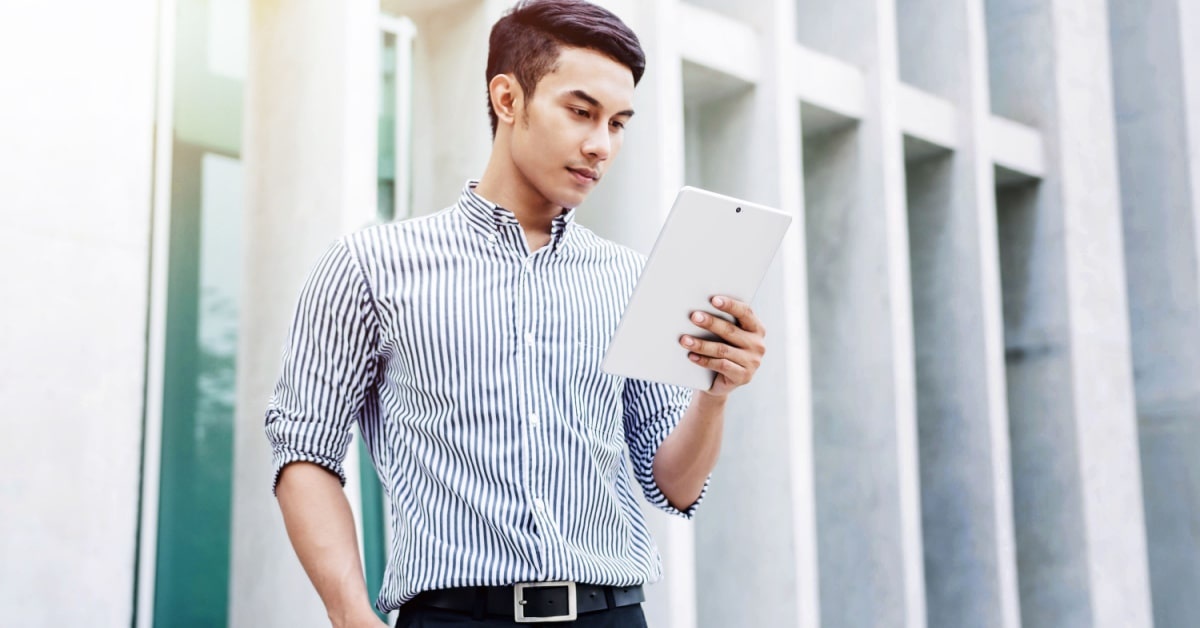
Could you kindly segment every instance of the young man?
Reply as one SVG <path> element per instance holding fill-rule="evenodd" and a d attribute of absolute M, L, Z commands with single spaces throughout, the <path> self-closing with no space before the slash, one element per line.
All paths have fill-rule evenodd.
<path fill-rule="evenodd" d="M 615 15 L 582 0 L 546 0 L 519 4 L 492 28 L 487 76 L 494 149 L 481 180 L 467 184 L 456 205 L 430 216 L 367 229 L 341 239 L 318 261 L 301 295 L 265 424 L 276 462 L 276 492 L 293 546 L 336 626 L 381 626 L 369 607 L 341 465 L 357 421 L 390 501 L 391 544 L 378 609 L 401 609 L 400 625 L 513 625 L 532 619 L 579 617 L 575 626 L 643 626 L 641 584 L 661 576 L 660 561 L 639 509 L 625 461 L 626 449 L 646 499 L 663 509 L 689 518 L 700 500 L 719 451 L 726 400 L 731 391 L 751 380 L 764 354 L 763 327 L 747 304 L 716 296 L 713 306 L 734 316 L 738 325 L 698 312 L 691 320 L 725 342 L 680 337 L 681 351 L 719 374 L 710 390 L 695 392 L 607 375 L 599 369 L 602 354 L 640 272 L 642 257 L 575 224 L 574 211 L 601 179 L 620 149 L 645 61 L 637 38 Z"/>

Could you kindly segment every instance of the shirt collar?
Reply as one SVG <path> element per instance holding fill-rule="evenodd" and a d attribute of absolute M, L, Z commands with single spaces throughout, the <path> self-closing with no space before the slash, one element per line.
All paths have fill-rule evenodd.
<path fill-rule="evenodd" d="M 459 198 L 458 207 L 473 228 L 493 242 L 497 236 L 503 236 L 506 230 L 519 229 L 519 221 L 511 211 L 488 200 L 476 193 L 475 189 L 479 182 L 478 180 L 468 180 Z M 551 227 L 551 248 L 554 253 L 568 242 L 576 212 L 576 208 L 569 208 L 554 218 Z"/>

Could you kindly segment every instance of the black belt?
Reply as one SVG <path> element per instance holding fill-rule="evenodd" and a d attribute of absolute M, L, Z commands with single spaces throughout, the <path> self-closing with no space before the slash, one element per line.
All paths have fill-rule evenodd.
<path fill-rule="evenodd" d="M 545 582 L 541 583 L 524 583 L 511 586 L 465 587 L 427 591 L 413 598 L 411 604 L 480 615 L 494 615 L 514 618 L 518 623 L 574 620 L 576 615 L 643 603 L 645 598 L 641 586 L 620 587 L 587 585 L 570 582 Z"/>

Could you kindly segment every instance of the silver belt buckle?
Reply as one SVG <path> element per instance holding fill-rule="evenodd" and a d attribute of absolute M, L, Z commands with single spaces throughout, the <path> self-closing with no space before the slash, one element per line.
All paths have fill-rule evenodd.
<path fill-rule="evenodd" d="M 552 581 L 553 582 L 518 583 L 514 585 L 514 620 L 518 623 L 535 623 L 573 621 L 577 619 L 577 602 L 576 583 L 572 581 Z M 525 610 L 526 602 L 524 598 L 524 593 L 526 589 L 549 588 L 555 588 L 564 586 L 567 590 L 567 608 L 565 614 L 545 617 L 525 617 Z"/>

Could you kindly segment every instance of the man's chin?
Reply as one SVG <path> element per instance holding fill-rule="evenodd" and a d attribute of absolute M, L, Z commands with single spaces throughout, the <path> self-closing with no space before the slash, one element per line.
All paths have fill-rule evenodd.
<path fill-rule="evenodd" d="M 566 209 L 572 209 L 581 205 L 586 199 L 590 192 L 590 191 L 576 191 L 562 194 L 559 198 L 555 200 L 555 204 Z"/>

